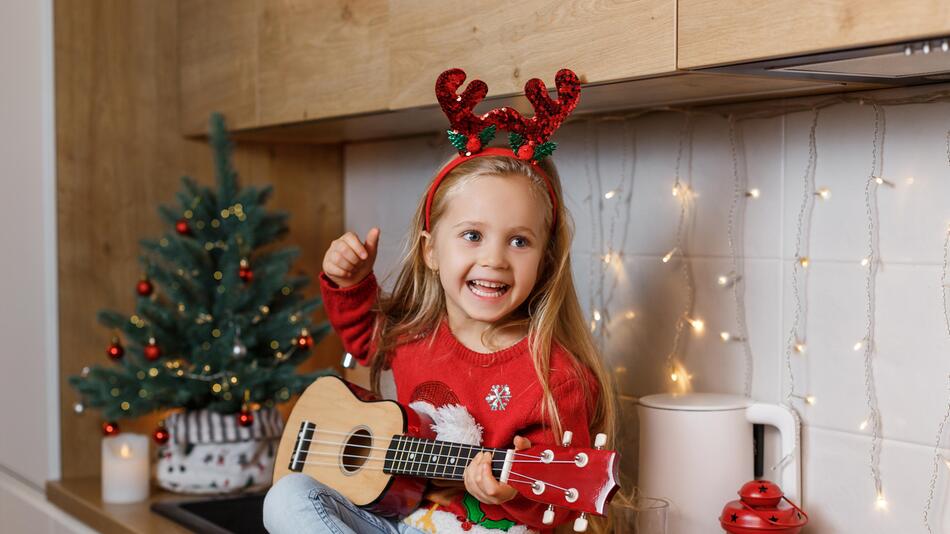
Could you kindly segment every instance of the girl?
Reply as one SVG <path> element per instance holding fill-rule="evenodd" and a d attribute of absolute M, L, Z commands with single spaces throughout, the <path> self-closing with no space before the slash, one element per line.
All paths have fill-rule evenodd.
<path fill-rule="evenodd" d="M 362 365 L 370 365 L 373 388 L 379 391 L 381 371 L 391 368 L 398 402 L 437 417 L 464 406 L 473 444 L 496 448 L 529 448 L 532 443 L 559 444 L 563 431 L 573 431 L 573 446 L 589 447 L 591 432 L 612 433 L 615 415 L 613 396 L 576 296 L 570 268 L 571 222 L 563 203 L 557 171 L 549 160 L 536 161 L 520 158 L 510 149 L 491 148 L 454 159 L 445 165 L 416 209 L 407 247 L 392 295 L 381 295 L 372 270 L 379 244 L 380 229 L 371 229 L 363 242 L 349 231 L 331 244 L 324 258 L 321 288 L 329 321 L 342 338 L 344 346 Z M 517 534 L 547 531 L 573 514 L 558 507 L 553 525 L 541 523 L 546 506 L 521 497 L 510 485 L 499 483 L 490 470 L 490 455 L 476 456 L 464 470 L 464 485 L 435 486 L 421 507 L 400 521 L 378 517 L 353 505 L 337 492 L 302 474 L 284 476 L 265 497 L 264 524 L 272 534 L 298 532 L 365 533 L 432 533 Z"/>

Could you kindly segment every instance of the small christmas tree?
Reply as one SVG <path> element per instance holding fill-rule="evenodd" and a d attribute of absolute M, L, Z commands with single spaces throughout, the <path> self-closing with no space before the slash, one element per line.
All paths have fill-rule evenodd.
<path fill-rule="evenodd" d="M 145 275 L 135 288 L 139 296 L 133 316 L 107 310 L 98 312 L 99 321 L 117 332 L 106 352 L 112 364 L 84 369 L 82 374 L 69 379 L 82 396 L 77 412 L 86 406 L 100 410 L 107 423 L 102 427 L 107 434 L 118 430 L 115 419 L 137 417 L 160 409 L 207 409 L 224 414 L 239 413 L 238 421 L 246 426 L 253 418 L 252 407 L 286 401 L 328 370 L 301 375 L 294 372 L 295 367 L 307 358 L 313 345 L 329 331 L 329 324 L 311 325 L 311 314 L 321 305 L 320 298 L 304 299 L 299 291 L 310 282 L 307 276 L 289 276 L 289 270 L 299 251 L 295 247 L 260 249 L 287 234 L 287 213 L 265 211 L 264 206 L 273 188 L 238 187 L 237 176 L 231 164 L 231 149 L 222 115 L 213 114 L 210 123 L 210 139 L 214 153 L 217 191 L 198 185 L 190 177 L 182 177 L 183 189 L 177 193 L 178 208 L 162 206 L 158 209 L 171 228 L 162 238 L 141 240 L 144 252 L 140 258 Z M 160 428 L 155 439 L 162 440 Z"/>

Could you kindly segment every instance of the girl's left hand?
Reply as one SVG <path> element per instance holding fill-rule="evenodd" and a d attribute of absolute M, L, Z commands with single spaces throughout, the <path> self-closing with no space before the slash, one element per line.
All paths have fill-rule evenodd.
<path fill-rule="evenodd" d="M 465 487 L 468 492 L 481 502 L 487 504 L 499 504 L 509 501 L 517 495 L 517 491 L 510 485 L 499 483 L 492 473 L 491 466 L 492 459 L 491 453 L 485 452 L 478 455 L 469 463 L 464 472 Z M 529 439 L 517 435 L 514 439 L 515 450 L 522 450 L 532 447 Z"/>

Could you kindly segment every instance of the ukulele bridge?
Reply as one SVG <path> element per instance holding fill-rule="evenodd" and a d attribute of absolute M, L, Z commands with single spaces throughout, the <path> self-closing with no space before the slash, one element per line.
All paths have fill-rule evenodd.
<path fill-rule="evenodd" d="M 305 465 L 309 449 L 309 445 L 315 430 L 315 424 L 308 421 L 303 421 L 300 426 L 300 430 L 297 435 L 295 443 L 293 448 L 289 465 L 289 470 L 293 472 L 301 472 Z"/>

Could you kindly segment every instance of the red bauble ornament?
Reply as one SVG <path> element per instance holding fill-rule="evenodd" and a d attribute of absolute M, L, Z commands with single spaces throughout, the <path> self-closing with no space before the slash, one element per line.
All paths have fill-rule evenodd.
<path fill-rule="evenodd" d="M 247 259 L 241 259 L 238 273 L 241 280 L 246 283 L 250 283 L 253 279 L 253 272 L 250 267 Z"/>
<path fill-rule="evenodd" d="M 720 524 L 725 531 L 732 534 L 752 534 L 760 532 L 766 532 L 774 534 L 799 534 L 808 521 L 808 516 L 803 510 L 788 499 L 777 485 L 767 480 L 753 480 L 743 485 L 739 492 L 740 500 L 735 500 L 726 504 L 720 516 Z"/>
<path fill-rule="evenodd" d="M 245 408 L 240 411 L 237 418 L 239 425 L 243 427 L 248 427 L 252 425 L 254 421 L 254 417 L 253 413 Z"/>
<path fill-rule="evenodd" d="M 151 282 L 147 279 L 142 279 L 137 283 L 136 288 L 137 293 L 141 296 L 146 297 L 150 296 L 153 292 L 154 288 Z"/>
<path fill-rule="evenodd" d="M 168 432 L 164 426 L 158 426 L 153 432 L 152 436 L 154 441 L 159 445 L 163 445 L 168 442 L 170 436 Z"/>
<path fill-rule="evenodd" d="M 156 343 L 155 338 L 150 338 L 148 345 L 145 346 L 143 351 L 145 356 L 147 360 L 152 361 L 157 360 L 161 356 L 162 352 L 160 348 Z"/>
<path fill-rule="evenodd" d="M 474 154 L 475 153 L 480 151 L 482 147 L 482 143 L 479 137 L 472 135 L 468 140 L 466 144 L 466 151 Z"/>
<path fill-rule="evenodd" d="M 124 354 L 124 349 L 120 343 L 118 338 L 113 338 L 112 342 L 107 348 L 107 354 L 110 359 L 115 360 L 119 360 Z"/>
<path fill-rule="evenodd" d="M 113 436 L 118 434 L 120 430 L 118 423 L 114 422 L 103 422 L 102 429 L 103 435 L 108 436 Z"/>
<path fill-rule="evenodd" d="M 295 341 L 296 346 L 301 350 L 309 350 L 314 344 L 314 339 L 309 333 L 306 329 L 301 331 L 299 337 Z"/>
<path fill-rule="evenodd" d="M 518 148 L 517 154 L 518 158 L 524 160 L 529 160 L 533 157 L 534 151 L 534 146 L 530 143 L 525 143 Z"/>
<path fill-rule="evenodd" d="M 181 235 L 190 235 L 191 231 L 190 227 L 188 225 L 188 221 L 182 218 L 177 221 L 175 225 L 176 232 Z"/>

